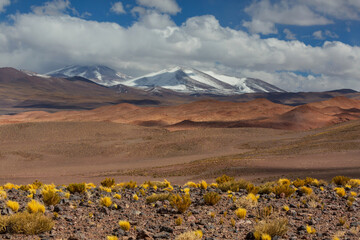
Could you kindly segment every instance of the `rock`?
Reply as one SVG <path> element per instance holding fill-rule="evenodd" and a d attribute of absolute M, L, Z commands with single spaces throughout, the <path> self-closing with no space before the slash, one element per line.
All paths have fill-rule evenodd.
<path fill-rule="evenodd" d="M 136 239 L 153 239 L 152 234 L 149 232 L 145 230 L 139 230 L 137 234 Z"/>
<path fill-rule="evenodd" d="M 156 234 L 152 237 L 155 239 L 159 238 L 162 239 L 169 239 L 170 238 L 170 234 L 167 232 L 161 232 Z"/>
<path fill-rule="evenodd" d="M 173 233 L 173 229 L 171 227 L 165 226 L 160 226 L 160 232 L 162 232 L 165 231 L 163 232 Z"/>
<path fill-rule="evenodd" d="M 246 235 L 245 239 L 248 240 L 255 240 L 255 236 L 254 236 L 253 232 L 250 232 Z"/>

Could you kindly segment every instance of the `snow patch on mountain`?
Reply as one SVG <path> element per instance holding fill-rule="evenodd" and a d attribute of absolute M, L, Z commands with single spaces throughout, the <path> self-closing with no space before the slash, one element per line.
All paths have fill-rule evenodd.
<path fill-rule="evenodd" d="M 136 78 L 123 81 L 121 84 L 128 86 L 145 89 L 159 87 L 182 93 L 193 94 L 205 94 L 228 95 L 259 92 L 285 92 L 284 90 L 258 79 L 233 77 L 216 73 L 212 71 L 201 71 L 193 68 L 177 66 L 173 68 L 163 70 Z"/>
<path fill-rule="evenodd" d="M 100 65 L 86 66 L 72 65 L 50 72 L 45 75 L 56 77 L 70 77 L 79 76 L 85 78 L 102 85 L 107 86 L 111 86 L 115 85 L 120 84 L 125 80 L 131 78 L 125 74 L 118 72 L 108 67 Z"/>

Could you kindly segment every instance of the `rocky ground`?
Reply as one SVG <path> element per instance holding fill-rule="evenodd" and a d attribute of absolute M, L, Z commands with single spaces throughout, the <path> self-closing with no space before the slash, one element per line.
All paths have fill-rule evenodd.
<path fill-rule="evenodd" d="M 284 193 L 274 192 L 257 194 L 255 199 L 247 193 L 251 191 L 255 193 L 260 189 L 251 190 L 241 189 L 234 191 L 224 191 L 214 184 L 210 185 L 185 186 L 171 185 L 165 182 L 166 189 L 161 187 L 164 183 L 157 183 L 160 187 L 154 187 L 148 184 L 126 188 L 124 184 L 117 184 L 110 188 L 87 186 L 87 190 L 82 193 L 74 193 L 69 195 L 66 186 L 57 186 L 58 193 L 61 198 L 59 204 L 47 206 L 44 214 L 52 218 L 55 224 L 52 230 L 36 235 L 15 234 L 5 230 L 0 235 L 0 239 L 105 239 L 109 236 L 115 236 L 119 239 L 174 239 L 184 232 L 201 230 L 203 234 L 202 239 L 260 239 L 255 230 L 262 222 L 275 223 L 282 219 L 287 222 L 283 233 L 275 232 L 269 233 L 273 239 L 341 239 L 356 240 L 360 239 L 360 200 L 358 196 L 360 192 L 359 186 L 354 185 L 338 186 L 333 183 L 329 184 L 307 184 L 312 191 L 297 189 L 291 184 L 287 186 L 296 191 L 287 198 Z M 17 186 L 5 185 L 0 188 L 7 195 L 0 197 L 0 209 L 2 217 L 14 214 L 7 204 L 9 200 L 18 202 L 20 206 L 18 212 L 27 211 L 27 205 L 31 197 L 29 189 L 22 190 Z M 172 206 L 169 200 L 149 202 L 148 196 L 161 193 L 184 194 L 188 188 L 191 201 L 190 207 L 184 212 L 180 213 L 176 206 Z M 221 197 L 220 201 L 213 206 L 205 204 L 203 196 L 209 192 L 217 192 Z M 125 231 L 119 227 L 119 220 L 130 221 L 130 231 Z M 109 207 L 101 206 L 100 199 L 106 196 L 110 197 L 112 202 Z M 32 197 L 40 202 L 44 202 L 40 187 Z M 246 216 L 243 218 L 236 215 L 237 208 L 246 208 Z M 334 190 L 336 187 L 344 188 L 345 192 L 344 196 Z M 279 186 L 284 183 L 279 181 L 270 186 Z M 115 194 L 121 195 L 120 199 L 116 198 Z M 262 233 L 263 239 L 269 239 Z M 185 239 L 197 239 L 194 234 L 194 238 L 182 238 Z"/>

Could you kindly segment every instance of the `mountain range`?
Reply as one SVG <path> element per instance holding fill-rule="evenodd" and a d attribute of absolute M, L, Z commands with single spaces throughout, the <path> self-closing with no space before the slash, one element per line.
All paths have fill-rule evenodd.
<path fill-rule="evenodd" d="M 225 95 L 233 95 L 246 93 L 265 92 L 285 92 L 284 90 L 258 79 L 248 78 L 241 78 L 219 74 L 212 71 L 202 71 L 188 67 L 175 67 L 148 74 L 140 77 L 134 78 L 116 71 L 105 66 L 98 65 L 94 66 L 70 66 L 47 73 L 44 75 L 55 77 L 71 77 L 78 76 L 86 78 L 105 86 L 112 86 L 116 88 L 116 85 L 123 85 L 128 87 L 132 87 L 145 90 L 158 90 L 165 89 L 180 93 L 189 94 L 202 94 Z"/>

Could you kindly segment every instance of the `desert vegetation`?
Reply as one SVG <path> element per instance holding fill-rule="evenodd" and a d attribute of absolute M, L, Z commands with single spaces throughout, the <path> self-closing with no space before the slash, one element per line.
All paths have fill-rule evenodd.
<path fill-rule="evenodd" d="M 203 180 L 199 182 L 188 182 L 183 185 L 174 185 L 167 181 L 146 181 L 142 184 L 138 184 L 134 181 L 117 183 L 113 178 L 106 178 L 97 186 L 92 183 L 74 183 L 67 185 L 44 184 L 38 181 L 27 185 L 16 185 L 8 183 L 0 187 L 0 237 L 7 239 L 33 239 L 37 238 L 72 239 L 211 239 L 253 239 L 258 240 L 281 239 L 356 239 L 360 238 L 359 189 L 360 179 L 354 179 L 343 176 L 336 176 L 329 182 L 313 178 L 293 179 L 282 178 L 276 181 L 258 184 L 224 175 L 209 183 Z"/>

